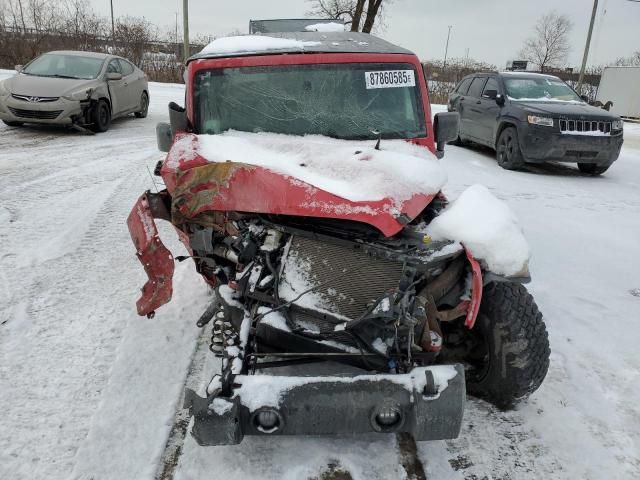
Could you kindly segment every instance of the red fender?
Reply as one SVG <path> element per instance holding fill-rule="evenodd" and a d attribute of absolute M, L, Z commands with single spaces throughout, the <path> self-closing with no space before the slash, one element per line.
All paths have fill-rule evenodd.
<path fill-rule="evenodd" d="M 465 326 L 472 329 L 476 321 L 481 303 L 483 287 L 482 274 L 481 268 L 479 263 L 473 256 L 469 250 L 465 248 L 467 258 L 470 264 L 472 276 L 471 295 L 471 300 L 470 300 L 465 321 Z"/>
<path fill-rule="evenodd" d="M 128 216 L 127 223 L 130 234 L 137 251 L 137 257 L 142 264 L 149 280 L 143 285 L 141 297 L 136 301 L 137 313 L 152 318 L 157 308 L 171 300 L 172 294 L 172 279 L 174 271 L 174 260 L 171 253 L 160 240 L 154 218 L 152 214 L 146 192 L 138 200 Z"/>

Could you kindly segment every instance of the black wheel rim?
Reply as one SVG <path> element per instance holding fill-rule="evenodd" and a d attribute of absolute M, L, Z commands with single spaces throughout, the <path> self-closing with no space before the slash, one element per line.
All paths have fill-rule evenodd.
<path fill-rule="evenodd" d="M 107 124 L 109 116 L 109 113 L 106 107 L 107 106 L 102 106 L 99 111 L 99 123 L 101 126 L 105 126 Z"/>
<path fill-rule="evenodd" d="M 514 144 L 513 137 L 509 134 L 504 134 L 500 140 L 498 151 L 499 155 L 499 159 L 501 163 L 508 163 L 512 159 L 514 151 Z"/>

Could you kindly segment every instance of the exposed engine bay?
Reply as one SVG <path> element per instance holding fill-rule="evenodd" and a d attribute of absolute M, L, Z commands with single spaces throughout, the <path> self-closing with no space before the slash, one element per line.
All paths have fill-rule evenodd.
<path fill-rule="evenodd" d="M 462 247 L 452 242 L 435 242 L 420 231 L 420 227 L 443 206 L 444 199 L 433 201 L 420 217 L 394 237 L 386 238 L 365 225 L 340 221 L 311 219 L 308 224 L 303 217 L 292 217 L 212 213 L 186 225 L 197 270 L 216 286 L 219 304 L 210 308 L 198 322 L 201 327 L 213 319 L 211 350 L 236 365 L 233 373 L 239 374 L 260 367 L 261 356 L 278 357 L 278 353 L 329 354 L 341 361 L 378 371 L 405 372 L 417 365 L 428 365 L 435 362 L 444 342 L 440 321 L 452 320 L 466 315 L 469 305 L 470 273 L 464 274 L 469 266 Z M 236 310 L 235 314 L 219 314 L 220 306 L 228 310 Z M 241 331 L 250 332 L 243 343 Z"/>

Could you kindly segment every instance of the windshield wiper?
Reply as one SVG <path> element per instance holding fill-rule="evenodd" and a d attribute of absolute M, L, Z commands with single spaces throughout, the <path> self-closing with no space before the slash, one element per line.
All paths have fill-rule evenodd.
<path fill-rule="evenodd" d="M 57 78 L 72 79 L 83 79 L 80 77 L 70 76 L 66 75 L 55 74 L 51 75 L 47 75 L 45 76 Z"/>

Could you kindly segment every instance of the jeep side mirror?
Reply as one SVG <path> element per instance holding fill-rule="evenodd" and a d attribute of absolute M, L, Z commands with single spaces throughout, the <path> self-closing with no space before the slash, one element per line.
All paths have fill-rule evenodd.
<path fill-rule="evenodd" d="M 169 152 L 173 141 L 173 138 L 171 132 L 171 126 L 167 123 L 157 123 L 156 128 L 157 146 L 160 151 L 165 152 Z"/>
<path fill-rule="evenodd" d="M 496 103 L 500 106 L 503 106 L 505 103 L 505 99 L 503 95 L 501 94 L 497 94 L 495 98 Z"/>
<path fill-rule="evenodd" d="M 491 99 L 492 100 L 496 100 L 498 94 L 497 90 L 485 90 L 482 96 L 485 98 Z"/>
<path fill-rule="evenodd" d="M 23 65 L 15 65 L 14 68 L 18 74 L 20 72 L 23 70 Z"/>
<path fill-rule="evenodd" d="M 459 116 L 458 112 L 443 112 L 435 115 L 433 127 L 436 145 L 436 154 L 437 158 L 442 158 L 444 155 L 444 149 L 445 143 L 455 140 L 458 136 Z"/>
<path fill-rule="evenodd" d="M 107 80 L 110 81 L 117 81 L 122 79 L 123 78 L 121 73 L 115 72 L 108 72 L 106 76 Z"/>
<path fill-rule="evenodd" d="M 589 103 L 589 97 L 586 95 L 581 95 L 580 97 L 584 102 Z"/>

